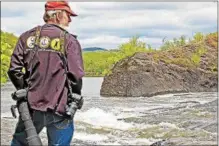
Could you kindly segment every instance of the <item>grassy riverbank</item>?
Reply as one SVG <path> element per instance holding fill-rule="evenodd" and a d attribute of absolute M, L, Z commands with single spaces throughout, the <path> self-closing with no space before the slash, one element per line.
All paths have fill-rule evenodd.
<path fill-rule="evenodd" d="M 208 48 L 205 48 L 206 44 L 214 48 L 217 48 L 217 34 L 215 31 L 215 33 L 205 34 L 200 33 L 196 33 L 193 37 L 188 40 L 183 35 L 179 38 L 175 38 L 172 40 L 167 41 L 163 40 L 163 45 L 158 49 L 153 48 L 148 44 L 144 42 L 140 41 L 138 37 L 134 37 L 129 40 L 129 42 L 124 43 L 120 45 L 115 49 L 107 51 L 83 52 L 84 65 L 86 74 L 86 76 L 91 77 L 98 77 L 107 75 L 111 73 L 111 70 L 114 64 L 123 59 L 127 57 L 132 55 L 137 52 L 147 52 L 152 53 L 155 61 L 159 61 L 161 60 L 167 63 L 172 63 L 181 65 L 189 67 L 199 67 L 201 64 L 201 57 L 206 54 Z M 17 37 L 13 34 L 1 31 L 1 49 L 2 47 L 1 54 L 1 84 L 4 83 L 8 80 L 7 74 L 8 66 L 9 68 L 10 57 L 17 41 Z M 209 63 L 206 68 L 213 72 L 217 72 L 217 61 L 213 60 L 215 58 L 209 58 Z M 185 48 L 195 48 L 190 56 L 182 50 Z M 169 57 L 167 53 L 174 54 L 174 57 Z M 215 49 L 216 51 L 211 53 L 216 53 L 217 49 Z"/>

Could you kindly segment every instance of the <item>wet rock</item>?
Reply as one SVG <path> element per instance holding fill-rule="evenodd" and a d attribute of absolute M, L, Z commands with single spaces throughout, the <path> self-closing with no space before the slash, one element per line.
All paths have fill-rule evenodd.
<path fill-rule="evenodd" d="M 150 145 L 151 146 L 173 146 L 188 145 L 196 145 L 211 146 L 217 146 L 217 142 L 215 141 L 216 142 L 206 141 L 201 141 L 203 140 L 197 141 L 192 139 L 176 138 L 170 138 L 172 139 L 158 141 Z"/>
<path fill-rule="evenodd" d="M 163 141 L 158 141 L 150 145 L 151 146 L 174 146 L 174 143 L 169 142 L 165 140 L 161 140 Z"/>
<path fill-rule="evenodd" d="M 217 92 L 217 81 L 218 79 L 217 72 L 213 72 L 205 66 L 211 66 L 212 61 L 207 57 L 215 58 L 214 63 L 218 60 L 216 54 L 212 56 L 211 52 L 207 52 L 206 54 L 202 56 L 201 61 L 199 67 L 189 67 L 185 66 L 175 63 L 169 63 L 161 59 L 157 61 L 152 53 L 137 53 L 132 56 L 122 60 L 115 65 L 112 71 L 111 75 L 105 77 L 101 88 L 100 95 L 107 97 L 115 97 L 113 96 L 122 97 L 139 97 L 141 96 L 148 97 L 156 95 L 169 93 L 188 92 Z M 174 53 L 168 53 L 168 51 L 163 53 L 169 58 L 173 58 L 176 57 Z M 185 54 L 191 55 L 195 49 L 190 50 L 185 50 L 184 53 Z M 208 47 L 210 51 L 212 49 L 213 48 Z"/>

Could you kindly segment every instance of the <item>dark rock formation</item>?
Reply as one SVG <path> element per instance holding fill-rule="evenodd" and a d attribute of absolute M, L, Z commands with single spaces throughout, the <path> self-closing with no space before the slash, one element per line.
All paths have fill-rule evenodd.
<path fill-rule="evenodd" d="M 101 89 L 101 96 L 116 96 L 127 97 L 152 96 L 160 94 L 182 92 L 213 92 L 217 91 L 218 84 L 217 86 L 218 81 L 217 68 L 212 69 L 213 63 L 215 67 L 218 61 L 217 54 L 217 48 L 212 47 L 208 45 L 204 44 L 205 52 L 200 57 L 200 61 L 198 65 L 190 64 L 192 55 L 197 52 L 200 47 L 200 44 L 194 45 L 188 45 L 178 49 L 164 51 L 160 51 L 149 53 L 137 53 L 132 56 L 122 60 L 115 65 L 112 71 L 111 75 L 105 77 Z M 183 62 L 185 59 L 190 61 L 187 65 L 186 61 L 184 64 L 180 62 L 181 57 Z"/>
<path fill-rule="evenodd" d="M 154 143 L 149 146 L 180 146 L 184 145 L 193 146 L 197 145 L 198 146 L 216 146 L 218 145 L 214 142 L 206 141 L 194 141 L 193 139 L 189 139 L 188 141 L 188 139 L 178 138 L 173 138 L 166 140 L 162 140 Z"/>

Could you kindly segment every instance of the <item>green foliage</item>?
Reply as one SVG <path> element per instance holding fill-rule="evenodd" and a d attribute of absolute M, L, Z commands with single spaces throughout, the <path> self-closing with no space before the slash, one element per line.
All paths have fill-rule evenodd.
<path fill-rule="evenodd" d="M 213 72 L 217 72 L 218 71 L 217 64 L 213 64 L 215 65 L 210 66 L 211 71 Z"/>
<path fill-rule="evenodd" d="M 193 54 L 191 58 L 191 59 L 197 67 L 198 64 L 199 66 L 200 60 L 200 56 L 196 54 Z"/>
<path fill-rule="evenodd" d="M 139 39 L 138 37 L 134 37 L 130 39 L 129 42 L 121 44 L 118 49 L 113 51 L 95 52 L 84 52 L 83 54 L 84 64 L 85 68 L 86 76 L 102 76 L 109 75 L 114 64 L 123 59 L 129 56 L 131 56 L 135 53 L 138 52 L 142 52 L 151 51 L 153 50 L 151 46 L 149 44 L 147 49 L 146 47 L 146 44 L 143 42 L 139 41 Z"/>
<path fill-rule="evenodd" d="M 96 52 L 84 52 L 83 55 L 84 63 L 85 73 L 86 71 L 86 76 L 103 76 L 107 74 L 111 68 L 111 65 L 118 60 L 114 57 L 117 55 L 115 55 L 116 53 L 111 51 L 107 51 L 103 52 L 98 51 Z"/>
<path fill-rule="evenodd" d="M 196 51 L 196 53 L 200 56 L 206 53 L 207 52 L 207 48 L 206 50 L 203 46 L 201 47 L 199 47 Z"/>
<path fill-rule="evenodd" d="M 137 52 L 141 52 L 146 51 L 146 45 L 145 43 L 138 40 L 140 38 L 138 37 L 134 37 L 130 39 L 128 43 L 123 43 L 125 44 L 120 45 L 119 50 L 120 52 L 125 54 L 127 56 L 133 55 L 133 53 Z"/>
<path fill-rule="evenodd" d="M 199 67 L 204 67 L 203 69 L 207 68 L 213 72 L 217 72 L 217 62 L 218 58 L 213 55 L 209 55 L 213 53 L 217 54 L 218 39 L 217 38 L 217 32 L 204 35 L 203 33 L 197 32 L 193 37 L 188 39 L 190 41 L 186 41 L 186 40 L 185 36 L 181 36 L 181 37 L 177 39 L 175 38 L 172 40 L 167 40 L 163 39 L 163 44 L 160 48 L 160 51 L 156 52 L 153 56 L 154 60 L 157 62 L 161 61 L 167 63 L 167 64 L 171 64 L 171 63 L 190 68 Z M 210 56 L 212 57 L 207 57 L 208 59 L 204 61 L 204 63 L 200 64 L 201 60 L 203 56 Z M 212 47 L 210 48 L 206 47 L 208 46 Z"/>
<path fill-rule="evenodd" d="M 163 39 L 163 45 L 159 48 L 162 50 L 175 49 L 181 47 L 186 44 L 186 38 L 183 34 L 181 37 L 177 39 L 178 38 L 173 38 L 173 40 L 172 41 Z"/>
<path fill-rule="evenodd" d="M 176 58 L 172 59 L 170 63 L 179 65 L 185 67 L 189 67 L 190 68 L 194 66 L 194 64 L 189 60 L 191 59 L 187 58 L 181 57 L 183 58 Z"/>
<path fill-rule="evenodd" d="M 196 33 L 193 37 L 194 40 L 192 41 L 196 42 L 200 42 L 204 40 L 204 35 L 200 32 Z"/>
<path fill-rule="evenodd" d="M 206 49 L 203 47 L 198 47 L 200 48 L 196 49 L 195 53 L 193 53 L 191 59 L 193 62 L 195 66 L 199 66 L 200 65 L 201 57 L 202 55 L 206 53 Z"/>
<path fill-rule="evenodd" d="M 7 82 L 8 78 L 7 73 L 8 67 L 9 69 L 10 58 L 17 41 L 17 37 L 14 35 L 10 33 L 8 33 L 1 31 L 1 83 L 3 83 Z"/>
<path fill-rule="evenodd" d="M 136 36 L 132 38 L 127 42 L 119 45 L 117 49 L 113 49 L 108 51 L 83 52 L 84 65 L 85 69 L 86 76 L 103 76 L 111 74 L 112 69 L 115 64 L 119 61 L 123 59 L 133 55 L 137 52 L 150 52 L 153 56 L 154 61 L 159 62 L 159 61 L 166 62 L 167 64 L 171 63 L 179 65 L 186 67 L 197 67 L 200 65 L 201 57 L 208 52 L 204 45 L 205 43 L 212 47 L 217 48 L 217 33 L 212 33 L 206 36 L 201 33 L 196 33 L 193 38 L 189 38 L 189 42 L 186 42 L 186 37 L 182 35 L 179 39 L 175 38 L 172 40 L 167 40 L 163 39 L 163 45 L 157 50 L 153 49 L 150 45 L 138 39 L 140 38 Z M 1 83 L 6 82 L 8 78 L 7 75 L 8 66 L 10 61 L 10 57 L 17 41 L 17 37 L 12 34 L 3 32 L 1 30 L 1 40 L 2 38 L 1 47 Z M 217 65 L 218 64 L 214 63 L 215 59 L 211 59 L 213 63 L 210 63 L 209 67 L 213 72 L 217 71 Z M 188 53 L 183 46 L 190 45 L 193 51 Z M 193 44 L 195 43 L 199 45 L 199 46 L 194 47 Z"/>

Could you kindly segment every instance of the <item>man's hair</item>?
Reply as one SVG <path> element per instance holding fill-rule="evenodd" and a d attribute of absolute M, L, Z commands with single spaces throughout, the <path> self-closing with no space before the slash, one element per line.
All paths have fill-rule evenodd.
<path fill-rule="evenodd" d="M 51 20 L 55 18 L 58 13 L 63 12 L 60 10 L 48 10 L 50 11 L 45 11 L 43 18 L 45 22 L 48 22 L 48 20 Z"/>

